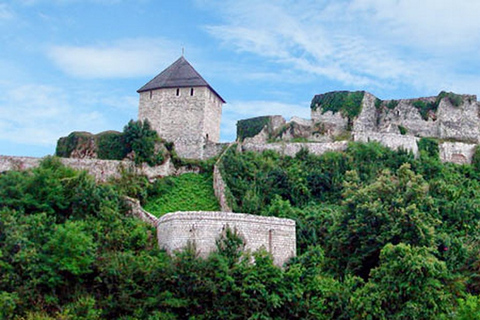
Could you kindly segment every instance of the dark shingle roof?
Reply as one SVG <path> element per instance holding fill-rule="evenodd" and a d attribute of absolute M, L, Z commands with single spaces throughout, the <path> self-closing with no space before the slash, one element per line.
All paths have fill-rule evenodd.
<path fill-rule="evenodd" d="M 190 64 L 183 56 L 171 65 L 137 91 L 138 93 L 146 91 L 164 88 L 195 87 L 208 87 L 225 103 L 224 99 L 212 88 Z"/>

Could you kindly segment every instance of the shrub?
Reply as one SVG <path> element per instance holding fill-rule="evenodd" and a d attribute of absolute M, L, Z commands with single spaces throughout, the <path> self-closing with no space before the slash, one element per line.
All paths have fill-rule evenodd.
<path fill-rule="evenodd" d="M 99 159 L 112 160 L 121 160 L 125 158 L 128 152 L 127 151 L 124 134 L 114 131 L 107 131 L 96 135 L 97 143 L 97 154 Z"/>
<path fill-rule="evenodd" d="M 438 158 L 439 156 L 439 150 L 438 141 L 432 138 L 421 138 L 417 143 L 420 152 L 425 152 L 427 156 L 434 158 Z"/>
<path fill-rule="evenodd" d="M 148 120 L 143 122 L 130 120 L 128 124 L 124 128 L 123 133 L 126 145 L 126 150 L 129 152 L 134 151 L 135 155 L 134 161 L 137 165 L 145 162 L 150 165 L 154 165 L 161 164 L 164 159 L 163 154 L 155 152 L 155 144 L 160 141 L 157 132 L 150 127 Z"/>

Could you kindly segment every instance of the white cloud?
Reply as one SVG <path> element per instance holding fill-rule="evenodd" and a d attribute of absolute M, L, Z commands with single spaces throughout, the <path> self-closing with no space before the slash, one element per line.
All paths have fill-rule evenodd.
<path fill-rule="evenodd" d="M 480 25 L 478 21 L 478 13 L 480 9 L 480 2 L 473 0 L 399 0 L 395 1 L 373 0 L 353 0 L 351 6 L 352 14 L 360 15 L 365 20 L 369 19 L 376 32 L 391 36 L 397 41 L 425 48 L 427 50 L 447 48 L 458 50 L 462 50 L 464 46 L 468 47 L 474 42 L 480 40 Z"/>
<path fill-rule="evenodd" d="M 65 135 L 74 130 L 78 130 L 96 132 L 107 126 L 107 121 L 101 113 L 82 108 L 73 104 L 65 92 L 61 89 L 56 87 L 36 84 L 29 84 L 3 90 L 5 94 L 0 102 L 0 135 L 4 141 L 22 144 L 48 146 L 54 146 L 58 138 Z"/>
<path fill-rule="evenodd" d="M 259 56 L 277 64 L 280 73 L 285 69 L 293 69 L 300 73 L 311 74 L 340 82 L 348 86 L 369 89 L 379 88 L 384 89 L 408 86 L 425 91 L 433 91 L 462 78 L 463 74 L 455 71 L 461 63 L 478 62 L 478 48 L 480 44 L 480 25 L 477 21 L 480 4 L 477 0 L 408 0 L 386 1 L 382 0 L 314 1 L 265 0 L 261 2 L 250 0 L 240 1 L 202 1 L 203 5 L 210 5 L 210 9 L 217 10 L 223 21 L 206 27 L 208 32 L 223 43 L 223 47 Z"/>
<path fill-rule="evenodd" d="M 73 76 L 85 78 L 126 78 L 130 77 L 151 75 L 153 70 L 160 70 L 165 67 L 164 61 L 172 61 L 174 57 L 178 56 L 180 46 L 175 44 L 168 40 L 153 38 L 144 38 L 140 39 L 125 39 L 110 44 L 106 44 L 90 46 L 55 46 L 48 48 L 48 55 L 57 66 L 63 71 Z"/>
<path fill-rule="evenodd" d="M 281 103 L 282 102 L 268 101 L 233 101 L 223 108 L 221 128 L 222 141 L 233 141 L 236 137 L 236 124 L 238 120 L 260 116 L 273 115 L 282 115 L 288 120 L 293 116 L 303 117 L 309 119 L 310 117 L 310 110 L 308 102 L 302 105 Z"/>

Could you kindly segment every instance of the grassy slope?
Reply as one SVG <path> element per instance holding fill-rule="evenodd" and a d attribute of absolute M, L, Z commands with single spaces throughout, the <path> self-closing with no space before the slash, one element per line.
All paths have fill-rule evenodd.
<path fill-rule="evenodd" d="M 217 200 L 215 197 L 212 185 L 212 179 L 211 175 L 187 173 L 177 177 L 167 177 L 158 182 L 158 196 L 149 200 L 145 207 L 146 210 L 157 216 L 170 212 L 181 211 L 218 211 L 220 208 Z"/>

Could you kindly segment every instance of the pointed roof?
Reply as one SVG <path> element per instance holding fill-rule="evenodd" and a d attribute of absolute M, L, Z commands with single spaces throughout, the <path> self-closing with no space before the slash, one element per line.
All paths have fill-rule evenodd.
<path fill-rule="evenodd" d="M 137 91 L 138 93 L 157 89 L 168 88 L 191 87 L 207 87 L 211 90 L 225 103 L 225 101 L 203 78 L 182 55 L 180 58 Z"/>

